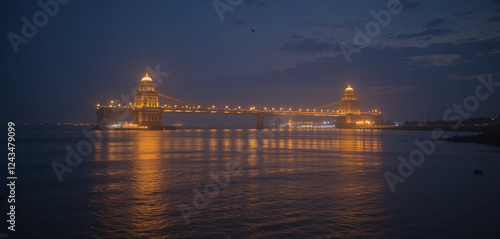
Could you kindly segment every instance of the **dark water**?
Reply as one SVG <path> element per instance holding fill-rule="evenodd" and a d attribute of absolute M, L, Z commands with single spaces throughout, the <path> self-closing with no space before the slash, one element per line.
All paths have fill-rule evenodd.
<path fill-rule="evenodd" d="M 409 153 L 418 147 L 411 141 L 417 138 L 430 138 L 430 132 L 418 131 L 346 130 L 330 129 L 289 129 L 264 135 L 259 151 L 258 130 L 183 130 L 171 131 L 105 132 L 102 141 L 92 145 L 93 151 L 70 173 L 63 174 L 63 182 L 59 182 L 51 166 L 54 161 L 63 163 L 68 153 L 66 146 L 76 149 L 78 143 L 86 139 L 79 128 L 35 129 L 18 128 L 17 134 L 17 224 L 15 233 L 9 233 L 9 238 L 318 238 L 336 237 L 345 238 L 489 238 L 500 236 L 500 148 L 483 145 L 444 142 L 438 145 L 435 152 L 402 183 L 396 184 L 396 192 L 391 192 L 384 177 L 386 169 L 397 174 L 398 154 L 408 158 Z M 180 203 L 193 207 L 194 188 L 202 193 L 206 184 L 215 183 L 209 172 L 221 172 L 223 181 L 229 177 L 227 185 L 203 207 L 189 217 L 190 223 L 186 223 L 179 209 Z M 241 172 L 228 172 L 227 163 L 241 167 Z M 478 177 L 471 172 L 478 167 L 486 173 Z M 450 136 L 468 133 L 447 132 Z M 7 232 L 3 221 L 2 228 L 0 232 Z M 8 204 L 2 200 L 3 209 Z M 4 186 L 1 193 L 6 194 Z"/>

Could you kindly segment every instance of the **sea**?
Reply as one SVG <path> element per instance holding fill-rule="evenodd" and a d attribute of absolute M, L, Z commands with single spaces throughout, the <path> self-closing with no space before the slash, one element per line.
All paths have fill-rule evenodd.
<path fill-rule="evenodd" d="M 10 238 L 258 238 L 500 238 L 500 147 L 468 143 L 456 143 L 432 140 L 432 131 L 421 131 L 319 128 L 231 129 L 182 129 L 167 131 L 91 131 L 86 127 L 24 127 L 18 126 L 15 137 L 15 231 L 8 230 L 8 219 L 1 222 L 0 237 Z M 4 182 L 0 192 L 6 198 L 1 201 L 3 218 L 9 218 L 8 185 L 7 174 L 3 174 Z M 472 132 L 443 132 L 448 136 L 477 134 Z M 7 160 L 4 160 L 2 171 L 7 172 Z M 476 169 L 482 170 L 483 174 L 473 174 Z"/>

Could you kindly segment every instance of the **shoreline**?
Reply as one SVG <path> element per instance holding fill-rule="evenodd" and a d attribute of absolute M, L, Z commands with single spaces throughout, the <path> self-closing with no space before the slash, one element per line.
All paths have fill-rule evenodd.
<path fill-rule="evenodd" d="M 377 129 L 392 130 L 401 130 L 432 131 L 436 129 L 440 129 L 444 131 L 480 133 L 476 135 L 455 136 L 448 138 L 441 138 L 440 140 L 444 141 L 453 142 L 472 143 L 489 145 L 494 146 L 500 146 L 500 126 L 495 125 L 493 126 L 481 126 L 461 127 L 454 129 L 448 126 L 442 127 L 437 126 L 435 127 L 426 126 L 420 127 L 382 127 Z"/>
<path fill-rule="evenodd" d="M 393 126 L 395 127 L 374 127 L 369 129 L 373 129 L 394 130 L 400 130 L 421 131 L 432 131 L 436 129 L 440 129 L 444 131 L 448 131 L 469 132 L 478 132 L 482 133 L 487 132 L 492 129 L 491 128 L 487 126 L 478 126 L 464 127 L 460 127 L 456 129 L 452 129 L 454 128 L 450 126 L 424 126 L 406 127 L 398 126 L 400 127 Z"/>
<path fill-rule="evenodd" d="M 460 136 L 456 136 L 448 138 L 443 138 L 442 141 L 457 142 L 470 143 L 483 144 L 495 146 L 500 146 L 500 134 L 496 133 L 489 133 L 483 132 L 482 134 L 476 135 Z"/>

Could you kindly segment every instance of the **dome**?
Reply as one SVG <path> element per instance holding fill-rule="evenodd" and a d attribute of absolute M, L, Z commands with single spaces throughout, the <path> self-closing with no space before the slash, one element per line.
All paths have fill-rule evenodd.
<path fill-rule="evenodd" d="M 345 90 L 345 92 L 353 92 L 353 87 L 352 89 L 349 83 L 348 86 Z"/>
<path fill-rule="evenodd" d="M 146 74 L 141 80 L 141 82 L 148 81 L 152 82 L 152 79 L 149 77 L 147 71 Z"/>

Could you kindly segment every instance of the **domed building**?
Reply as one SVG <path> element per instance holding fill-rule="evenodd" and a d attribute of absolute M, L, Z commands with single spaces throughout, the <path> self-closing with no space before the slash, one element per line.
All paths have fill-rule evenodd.
<path fill-rule="evenodd" d="M 162 111 L 159 105 L 159 95 L 155 88 L 153 81 L 148 75 L 147 73 L 141 80 L 138 88 L 134 96 L 134 105 L 132 113 L 132 122 L 141 126 L 146 126 L 151 129 L 158 128 L 162 127 Z"/>
<path fill-rule="evenodd" d="M 339 105 L 339 109 L 341 114 L 358 114 L 362 111 L 360 111 L 359 101 L 356 96 L 354 92 L 353 88 L 351 88 L 350 84 L 347 85 L 349 86 L 345 89 L 344 94 Z"/>
<path fill-rule="evenodd" d="M 337 117 L 336 124 L 336 128 L 349 128 L 368 127 L 372 125 L 377 124 L 381 121 L 382 117 L 380 111 L 374 110 L 367 112 L 361 112 L 358 98 L 356 96 L 352 87 L 348 83 L 348 86 L 345 90 L 342 98 L 339 103 L 339 112 L 342 116 Z"/>
<path fill-rule="evenodd" d="M 155 88 L 154 84 L 152 80 L 148 75 L 148 73 L 146 73 L 146 75 L 141 79 L 138 90 L 135 92 L 134 99 L 134 107 L 138 108 L 147 107 L 157 107 L 159 106 L 158 101 L 158 93 L 155 89 Z"/>

